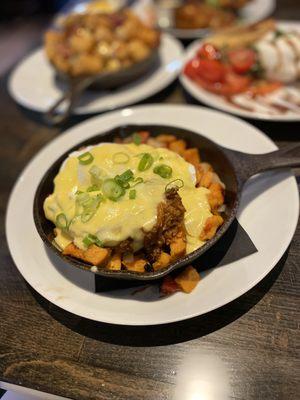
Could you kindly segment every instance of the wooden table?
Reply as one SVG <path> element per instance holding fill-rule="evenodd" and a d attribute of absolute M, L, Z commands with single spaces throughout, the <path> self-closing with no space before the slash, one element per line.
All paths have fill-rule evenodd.
<path fill-rule="evenodd" d="M 0 379 L 2 387 L 9 388 L 12 384 L 75 399 L 128 400 L 160 400 L 164 399 L 185 400 L 219 400 L 234 399 L 295 400 L 299 398 L 299 303 L 300 231 L 299 227 L 289 249 L 271 273 L 252 290 L 230 304 L 210 314 L 180 323 L 154 327 L 123 327 L 91 322 L 61 310 L 44 300 L 27 285 L 14 265 L 7 248 L 3 228 L 0 233 Z M 21 109 L 9 98 L 6 88 L 6 74 L 2 75 L 0 90 L 0 133 L 1 137 L 0 156 L 1 161 L 0 176 L 0 224 L 4 225 L 5 210 L 10 190 L 17 176 L 28 161 L 39 149 L 59 134 L 61 130 L 43 125 L 37 115 Z M 8 53 L 12 64 L 38 40 L 43 23 L 39 20 L 16 21 L 13 35 L 10 30 L 10 24 L 0 27 L 0 31 L 12 41 L 10 46 L 1 39 L 0 44 L 1 57 L 0 70 L 7 68 L 7 58 L 3 65 L 4 56 Z M 258 123 L 259 127 L 271 136 L 280 147 L 289 142 L 299 143 L 300 124 L 274 124 Z M 281 0 L 275 15 L 280 18 L 300 19 L 300 2 Z M 151 101 L 178 103 L 186 101 L 177 83 Z M 198 368 L 202 378 L 202 396 L 194 397 L 187 392 L 193 386 L 193 375 Z M 213 382 L 220 395 L 211 397 L 206 389 L 206 380 Z M 189 359 L 197 362 L 185 366 L 189 371 L 184 378 L 180 372 Z"/>

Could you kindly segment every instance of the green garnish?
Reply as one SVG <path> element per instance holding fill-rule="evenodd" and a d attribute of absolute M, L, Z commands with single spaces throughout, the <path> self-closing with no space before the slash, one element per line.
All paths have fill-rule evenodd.
<path fill-rule="evenodd" d="M 96 212 L 100 204 L 103 200 L 103 196 L 100 194 L 94 197 L 89 196 L 87 193 L 83 193 L 88 196 L 88 198 L 83 200 L 85 201 L 80 204 L 83 208 L 83 211 L 81 215 L 81 221 L 84 223 L 88 222 L 94 215 Z"/>
<path fill-rule="evenodd" d="M 125 189 L 113 179 L 108 179 L 106 180 L 105 180 L 102 186 L 102 191 L 104 195 L 104 196 L 113 201 L 116 201 L 125 194 Z"/>
<path fill-rule="evenodd" d="M 175 187 L 179 189 L 183 187 L 184 185 L 184 181 L 181 179 L 176 179 L 170 182 L 166 185 L 165 190 L 166 191 L 172 188 L 176 188 Z"/>
<path fill-rule="evenodd" d="M 148 153 L 144 153 L 138 165 L 138 170 L 140 171 L 144 171 L 149 169 L 152 165 L 154 161 L 153 157 Z"/>
<path fill-rule="evenodd" d="M 101 174 L 101 170 L 97 165 L 93 165 L 89 170 L 89 172 L 91 176 L 91 183 L 98 186 L 99 187 L 101 187 L 102 183 Z"/>
<path fill-rule="evenodd" d="M 276 39 L 284 35 L 285 34 L 282 30 L 278 29 L 276 29 L 275 33 L 274 31 L 275 39 Z"/>
<path fill-rule="evenodd" d="M 160 176 L 165 179 L 169 179 L 172 175 L 172 168 L 169 166 L 165 164 L 159 164 L 161 165 L 157 165 L 153 170 L 154 173 Z"/>
<path fill-rule="evenodd" d="M 79 163 L 83 165 L 87 165 L 91 163 L 94 159 L 93 155 L 89 152 L 86 152 L 77 157 L 79 161 Z"/>
<path fill-rule="evenodd" d="M 63 213 L 61 213 L 56 216 L 56 223 L 55 223 L 58 228 L 63 229 L 67 229 L 68 225 L 68 223 L 66 215 Z"/>
<path fill-rule="evenodd" d="M 99 191 L 99 187 L 97 185 L 93 185 L 87 188 L 87 192 Z"/>
<path fill-rule="evenodd" d="M 136 198 L 136 191 L 137 190 L 133 189 L 129 191 L 129 199 L 131 199 L 131 200 Z"/>
<path fill-rule="evenodd" d="M 134 174 L 133 174 L 132 170 L 129 169 L 120 175 L 116 175 L 114 179 L 116 183 L 122 187 L 122 188 L 127 189 L 130 187 L 129 182 L 130 181 L 134 178 Z"/>
<path fill-rule="evenodd" d="M 139 184 L 144 182 L 143 178 L 142 177 L 138 177 L 133 181 L 133 185 L 132 183 L 131 188 L 137 186 Z"/>
<path fill-rule="evenodd" d="M 130 158 L 127 153 L 122 152 L 118 152 L 113 155 L 112 159 L 115 164 L 124 164 L 128 163 L 128 162 Z"/>
<path fill-rule="evenodd" d="M 135 133 L 132 135 L 133 141 L 133 143 L 137 145 L 140 145 L 142 140 L 141 136 L 137 133 Z"/>
<path fill-rule="evenodd" d="M 83 244 L 87 247 L 88 247 L 93 244 L 95 244 L 100 247 L 103 247 L 103 243 L 97 238 L 97 236 L 90 234 L 88 234 L 83 240 Z"/>
<path fill-rule="evenodd" d="M 78 195 L 84 193 L 82 191 L 78 190 L 75 192 L 75 195 Z"/>

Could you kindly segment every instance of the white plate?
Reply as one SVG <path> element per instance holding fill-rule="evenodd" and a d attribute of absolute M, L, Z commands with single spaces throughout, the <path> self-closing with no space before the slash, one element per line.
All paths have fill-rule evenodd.
<path fill-rule="evenodd" d="M 158 299 L 156 290 L 152 287 L 134 296 L 131 289 L 117 291 L 106 294 L 93 293 L 94 274 L 67 265 L 47 252 L 35 228 L 32 212 L 33 200 L 37 185 L 48 168 L 60 155 L 83 140 L 122 124 L 168 124 L 193 130 L 206 136 L 218 143 L 237 150 L 253 153 L 269 152 L 276 149 L 275 144 L 260 131 L 247 123 L 219 112 L 198 107 L 183 105 L 150 105 L 126 109 L 95 117 L 72 128 L 54 140 L 37 154 L 20 176 L 11 195 L 8 207 L 6 223 L 6 232 L 10 251 L 17 267 L 28 283 L 44 297 L 61 308 L 80 316 L 99 321 L 117 324 L 134 325 L 149 325 L 167 323 L 182 320 L 203 314 L 223 305 L 242 295 L 256 284 L 274 267 L 286 250 L 293 236 L 297 224 L 299 205 L 296 181 L 289 171 L 268 173 L 253 178 L 245 188 L 242 197 L 238 217 L 240 223 L 248 233 L 257 248 L 258 252 L 240 260 L 207 272 L 195 290 L 190 294 L 179 293 L 163 299 Z"/>
<path fill-rule="evenodd" d="M 298 113 L 289 112 L 285 114 L 271 115 L 267 113 L 250 111 L 240 109 L 229 103 L 221 96 L 212 93 L 207 91 L 187 77 L 181 71 L 180 77 L 180 81 L 184 88 L 188 92 L 197 100 L 212 107 L 243 117 L 251 119 L 267 120 L 272 121 L 300 121 L 300 114 Z M 192 43 L 186 50 L 184 61 L 184 65 L 195 55 L 201 44 L 201 40 Z M 300 31 L 300 24 L 297 22 L 292 22 L 284 21 L 277 24 L 279 29 L 286 30 L 296 29 Z"/>
<path fill-rule="evenodd" d="M 276 0 L 251 0 L 247 6 L 243 7 L 240 11 L 240 18 L 246 23 L 254 23 L 264 19 L 271 15 L 274 11 L 276 7 Z M 179 39 L 186 40 L 191 40 L 198 39 L 209 34 L 210 30 L 208 29 L 185 29 L 167 28 L 167 31 Z M 162 12 L 161 16 L 162 20 L 161 26 L 164 26 L 164 16 Z"/>
<path fill-rule="evenodd" d="M 85 114 L 101 112 L 111 110 L 133 104 L 148 98 L 157 93 L 165 88 L 175 80 L 181 70 L 183 49 L 179 41 L 167 34 L 163 34 L 161 39 L 160 54 L 161 65 L 153 72 L 141 78 L 135 82 L 113 91 L 100 92 L 94 91 L 88 91 L 83 94 L 80 102 L 74 111 L 74 114 Z M 56 100 L 61 96 L 62 92 L 60 88 L 55 84 L 54 77 L 54 71 L 48 62 L 45 54 L 43 48 L 39 48 L 20 63 L 12 73 L 9 80 L 9 91 L 12 97 L 19 103 L 25 107 L 40 112 L 46 112 Z"/>

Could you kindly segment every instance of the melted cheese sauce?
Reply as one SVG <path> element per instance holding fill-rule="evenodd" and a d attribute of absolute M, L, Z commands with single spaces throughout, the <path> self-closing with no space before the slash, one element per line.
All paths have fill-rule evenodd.
<path fill-rule="evenodd" d="M 186 211 L 184 219 L 187 232 L 187 252 L 191 252 L 203 244 L 198 238 L 207 219 L 211 214 L 207 196 L 210 190 L 203 188 L 195 188 L 195 169 L 179 155 L 165 148 L 155 148 L 145 145 L 104 143 L 97 146 L 90 147 L 78 152 L 71 153 L 62 166 L 54 181 L 54 192 L 44 201 L 44 210 L 46 217 L 54 223 L 58 214 L 64 213 L 69 224 L 68 235 L 57 228 L 56 244 L 62 249 L 66 247 L 72 241 L 80 248 L 84 249 L 83 239 L 89 234 L 95 235 L 106 246 L 114 246 L 130 237 L 133 239 L 134 250 L 143 247 L 143 231 L 150 231 L 156 223 L 157 215 L 157 206 L 164 198 L 165 188 L 168 183 L 176 179 L 181 179 L 185 185 L 178 191 Z M 136 199 L 129 199 L 128 191 L 116 202 L 106 199 L 100 204 L 96 212 L 88 222 L 82 222 L 81 217 L 78 213 L 78 205 L 76 201 L 76 194 L 78 190 L 84 192 L 92 185 L 90 170 L 95 165 L 100 168 L 100 179 L 109 179 L 131 168 L 135 178 L 139 177 L 143 178 L 143 182 L 134 187 L 136 191 Z M 142 153 L 150 153 L 154 159 L 154 163 L 148 170 L 141 172 L 137 169 Z M 168 179 L 163 178 L 153 172 L 153 167 L 162 163 L 172 167 L 172 176 Z M 95 157 L 90 165 L 81 165 L 77 157 L 87 151 Z M 129 157 L 128 162 L 123 164 L 114 163 L 115 153 L 126 153 Z M 102 191 L 88 192 L 93 197 Z"/>

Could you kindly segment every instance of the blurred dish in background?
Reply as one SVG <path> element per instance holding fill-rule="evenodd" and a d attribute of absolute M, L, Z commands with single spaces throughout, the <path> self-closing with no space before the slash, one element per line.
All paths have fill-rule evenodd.
<path fill-rule="evenodd" d="M 235 1 L 231 0 L 157 0 L 157 23 L 160 28 L 166 30 L 178 38 L 190 40 L 206 36 L 213 30 L 231 26 L 241 22 L 253 23 L 263 19 L 270 15 L 274 11 L 275 5 L 275 0 L 240 0 Z"/>
<path fill-rule="evenodd" d="M 255 118 L 277 120 L 300 120 L 300 25 L 296 23 L 277 23 L 273 20 L 267 20 L 257 24 L 241 27 L 229 28 L 212 36 L 208 37 L 205 41 L 193 43 L 187 50 L 186 63 L 181 78 L 182 84 L 194 97 L 203 102 L 217 108 L 250 118 Z"/>
<path fill-rule="evenodd" d="M 104 90 L 100 92 L 93 90 L 87 90 L 81 97 L 78 105 L 74 110 L 74 114 L 88 114 L 101 112 L 114 109 L 139 102 L 150 97 L 164 89 L 174 81 L 180 72 L 182 65 L 182 57 L 183 49 L 181 44 L 177 40 L 166 34 L 162 34 L 158 54 L 160 62 L 159 66 L 134 82 L 113 90 Z M 56 99 L 59 98 L 66 89 L 65 83 L 60 80 L 53 79 L 53 68 L 49 63 L 43 48 L 40 48 L 21 61 L 11 74 L 8 85 L 9 91 L 12 97 L 19 103 L 25 107 L 40 112 L 46 112 Z"/>

